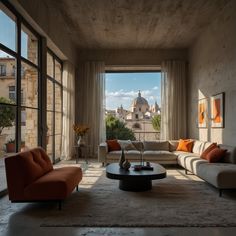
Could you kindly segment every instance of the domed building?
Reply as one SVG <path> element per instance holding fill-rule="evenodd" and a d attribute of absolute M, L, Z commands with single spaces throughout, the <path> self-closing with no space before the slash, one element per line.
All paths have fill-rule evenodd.
<path fill-rule="evenodd" d="M 133 101 L 131 105 L 131 111 L 135 113 L 140 113 L 140 112 L 144 114 L 145 112 L 146 114 L 147 110 L 148 112 L 150 107 L 147 101 L 144 97 L 141 96 L 141 93 L 139 89 L 138 97 L 136 97 Z"/>
<path fill-rule="evenodd" d="M 145 98 L 141 96 L 141 92 L 139 91 L 137 97 L 132 101 L 131 105 L 130 110 L 125 110 L 122 105 L 116 109 L 116 117 L 117 117 L 124 122 L 125 122 L 126 126 L 134 131 L 137 140 L 153 140 L 158 139 L 156 135 L 157 135 L 157 133 L 154 129 L 152 125 L 151 118 L 155 115 L 160 114 L 160 108 L 156 102 L 152 105 L 150 106 L 148 102 Z"/>

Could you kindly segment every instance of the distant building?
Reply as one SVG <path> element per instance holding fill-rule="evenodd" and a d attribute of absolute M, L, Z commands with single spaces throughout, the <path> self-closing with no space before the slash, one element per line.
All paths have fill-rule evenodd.
<path fill-rule="evenodd" d="M 150 106 L 145 98 L 141 96 L 141 92 L 139 90 L 138 94 L 138 98 L 137 96 L 132 102 L 131 105 L 130 110 L 128 110 L 124 109 L 122 105 L 115 110 L 112 110 L 106 111 L 107 116 L 108 114 L 118 118 L 122 121 L 126 123 L 126 127 L 132 129 L 135 134 L 137 140 L 154 140 L 159 139 L 159 132 L 155 131 L 152 125 L 151 118 L 155 115 L 161 114 L 161 110 L 156 101 L 155 104 L 154 104 Z"/>

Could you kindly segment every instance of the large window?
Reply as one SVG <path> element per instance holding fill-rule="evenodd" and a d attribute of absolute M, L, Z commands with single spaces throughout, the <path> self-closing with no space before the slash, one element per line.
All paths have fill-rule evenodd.
<path fill-rule="evenodd" d="M 48 51 L 47 56 L 47 152 L 53 162 L 55 162 L 59 159 L 61 155 L 62 129 L 62 64 L 60 60 L 50 51 Z"/>
<path fill-rule="evenodd" d="M 146 140 L 156 140 L 160 139 L 160 126 L 161 110 L 160 106 L 161 102 L 161 75 L 159 71 L 154 71 L 140 72 L 136 71 L 132 72 L 113 72 L 106 72 L 106 132 L 107 138 L 114 139 L 114 138 L 123 139 L 134 139 L 143 141 Z M 110 125 L 113 124 L 115 119 L 116 129 L 115 127 Z"/>
<path fill-rule="evenodd" d="M 38 34 L 23 20 L 13 8 L 8 8 L 0 2 L 0 87 L 0 168 L 4 163 L 3 159 L 10 154 L 21 150 L 35 147 L 40 145 L 39 139 L 38 128 L 40 124 L 39 114 L 41 109 L 39 106 L 39 89 L 41 69 L 39 62 L 39 54 L 40 50 L 39 46 L 40 38 Z M 2 168 L 0 171 L 1 184 L 0 191 L 7 187 L 1 182 L 5 175 Z"/>

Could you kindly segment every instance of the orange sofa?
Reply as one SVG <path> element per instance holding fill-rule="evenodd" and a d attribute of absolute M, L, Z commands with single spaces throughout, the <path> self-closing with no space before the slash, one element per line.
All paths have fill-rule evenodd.
<path fill-rule="evenodd" d="M 56 168 L 54 169 L 48 156 L 42 148 L 38 147 L 27 151 L 18 153 L 15 155 L 5 158 L 5 165 L 9 198 L 11 202 L 45 201 L 59 201 L 59 208 L 61 208 L 61 201 L 65 199 L 74 189 L 76 187 L 78 191 L 78 185 L 82 178 L 82 171 L 80 167 L 68 167 Z"/>

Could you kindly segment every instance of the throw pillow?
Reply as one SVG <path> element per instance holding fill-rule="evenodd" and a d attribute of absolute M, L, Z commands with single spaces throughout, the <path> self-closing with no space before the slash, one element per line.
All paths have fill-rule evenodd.
<path fill-rule="evenodd" d="M 121 150 L 121 147 L 117 140 L 116 139 L 114 140 L 107 140 L 106 142 L 108 146 L 108 150 L 109 152 L 112 151 L 116 151 Z"/>
<path fill-rule="evenodd" d="M 120 145 L 121 149 L 130 150 L 136 150 L 136 148 L 133 144 L 131 140 L 118 140 L 118 142 Z"/>
<path fill-rule="evenodd" d="M 179 142 L 177 149 L 177 151 L 192 152 L 193 144 L 193 140 L 187 139 L 180 139 Z"/>
<path fill-rule="evenodd" d="M 216 143 L 212 143 L 209 147 L 204 150 L 201 155 L 200 158 L 204 159 L 208 159 L 206 157 L 209 152 L 218 147 Z"/>
<path fill-rule="evenodd" d="M 206 159 L 211 163 L 218 162 L 222 161 L 220 160 L 223 159 L 226 154 L 227 150 L 218 148 L 217 146 L 216 148 L 215 148 L 209 152 L 206 156 Z"/>

